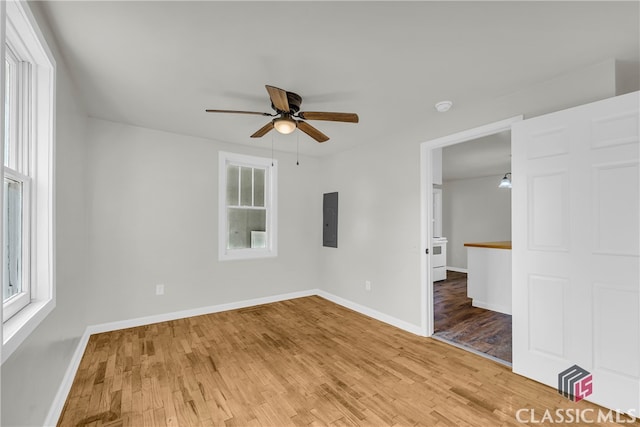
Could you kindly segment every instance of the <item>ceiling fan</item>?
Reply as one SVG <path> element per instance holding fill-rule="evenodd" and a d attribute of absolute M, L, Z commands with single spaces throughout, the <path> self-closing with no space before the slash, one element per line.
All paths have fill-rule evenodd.
<path fill-rule="evenodd" d="M 326 112 L 300 112 L 300 106 L 302 102 L 302 97 L 295 93 L 286 91 L 277 87 L 265 85 L 271 101 L 271 106 L 275 113 L 268 113 L 247 111 L 207 109 L 206 112 L 248 114 L 267 116 L 275 118 L 250 136 L 253 138 L 258 138 L 263 136 L 274 128 L 279 132 L 283 134 L 290 134 L 297 128 L 299 129 L 320 143 L 329 140 L 329 137 L 324 134 L 304 120 L 317 120 L 356 123 L 359 121 L 358 115 L 354 113 Z"/>

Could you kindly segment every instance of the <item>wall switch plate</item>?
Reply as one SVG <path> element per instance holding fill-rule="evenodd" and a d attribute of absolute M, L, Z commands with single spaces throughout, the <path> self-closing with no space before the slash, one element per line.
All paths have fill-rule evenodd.
<path fill-rule="evenodd" d="M 156 287 L 156 295 L 164 295 L 164 284 L 157 284 Z"/>
<path fill-rule="evenodd" d="M 365 290 L 367 291 L 371 291 L 371 281 L 367 280 L 365 282 Z"/>

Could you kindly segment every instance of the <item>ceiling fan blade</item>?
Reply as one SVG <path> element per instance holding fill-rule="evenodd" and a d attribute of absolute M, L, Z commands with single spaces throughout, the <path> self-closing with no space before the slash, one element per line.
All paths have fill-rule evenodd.
<path fill-rule="evenodd" d="M 269 94 L 272 103 L 276 110 L 288 113 L 290 111 L 290 107 L 288 101 L 287 93 L 285 90 L 277 88 L 272 86 L 266 85 L 266 88 Z"/>
<path fill-rule="evenodd" d="M 268 122 L 268 123 L 253 134 L 252 133 L 251 138 L 258 138 L 263 136 L 274 128 L 273 122 Z"/>
<path fill-rule="evenodd" d="M 305 120 L 313 120 L 334 121 L 341 122 L 358 123 L 359 119 L 358 115 L 354 113 L 325 112 L 301 112 L 297 115 L 301 118 Z"/>
<path fill-rule="evenodd" d="M 314 127 L 307 123 L 303 121 L 297 121 L 298 129 L 299 129 L 320 143 L 327 141 L 330 138 L 324 134 Z"/>
<path fill-rule="evenodd" d="M 225 110 L 207 109 L 206 112 L 222 113 L 226 113 L 247 114 L 258 115 L 267 116 L 273 116 L 272 114 L 261 112 L 244 111 L 232 110 Z"/>

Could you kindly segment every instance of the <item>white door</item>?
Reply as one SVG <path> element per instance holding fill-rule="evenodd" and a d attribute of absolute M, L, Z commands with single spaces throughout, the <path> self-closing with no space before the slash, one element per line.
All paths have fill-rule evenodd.
<path fill-rule="evenodd" d="M 592 374 L 592 394 L 585 399 L 606 407 L 638 415 L 640 408 L 640 284 L 639 272 L 640 208 L 639 141 L 638 137 L 640 96 L 637 92 L 523 121 L 512 125 L 513 287 L 513 371 L 553 387 L 558 387 L 558 374 L 576 364 Z"/>

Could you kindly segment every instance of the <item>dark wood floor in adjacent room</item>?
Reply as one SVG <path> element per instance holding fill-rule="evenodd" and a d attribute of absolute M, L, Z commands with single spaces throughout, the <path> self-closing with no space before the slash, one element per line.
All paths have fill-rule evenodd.
<path fill-rule="evenodd" d="M 166 322 L 91 336 L 58 425 L 63 426 L 155 427 L 176 426 L 520 426 L 515 417 L 517 409 L 525 408 L 541 413 L 559 408 L 597 408 L 586 401 L 575 403 L 560 396 L 556 390 L 512 373 L 506 366 L 433 339 L 420 337 L 356 313 L 319 297 L 308 297 L 277 303 Z"/>
<path fill-rule="evenodd" d="M 465 346 L 505 361 L 511 363 L 512 359 L 512 327 L 511 316 L 504 314 L 471 306 L 471 299 L 467 297 L 467 273 L 448 271 L 446 280 L 434 283 L 434 335 Z"/>

